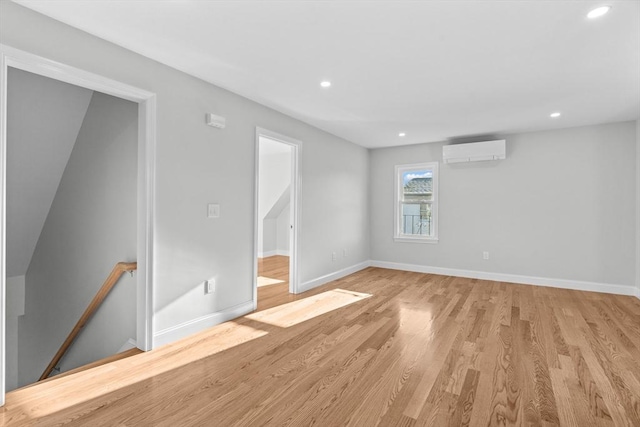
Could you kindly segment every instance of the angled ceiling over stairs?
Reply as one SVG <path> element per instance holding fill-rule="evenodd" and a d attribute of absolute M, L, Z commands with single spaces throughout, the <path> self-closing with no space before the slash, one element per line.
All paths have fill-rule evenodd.
<path fill-rule="evenodd" d="M 274 219 L 278 217 L 285 207 L 289 206 L 290 200 L 291 187 L 289 184 L 282 192 L 278 199 L 275 202 L 265 216 L 265 219 Z"/>
<path fill-rule="evenodd" d="M 6 265 L 7 277 L 20 276 L 26 273 L 38 240 L 85 116 L 93 91 L 16 69 L 10 68 L 8 73 L 7 108 L 7 254 Z"/>

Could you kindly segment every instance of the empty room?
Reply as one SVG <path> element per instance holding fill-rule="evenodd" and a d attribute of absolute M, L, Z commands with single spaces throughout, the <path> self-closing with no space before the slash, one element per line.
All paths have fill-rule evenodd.
<path fill-rule="evenodd" d="M 143 426 L 640 426 L 640 0 L 594 1 L 216 0 L 0 0 L 0 426 Z"/>

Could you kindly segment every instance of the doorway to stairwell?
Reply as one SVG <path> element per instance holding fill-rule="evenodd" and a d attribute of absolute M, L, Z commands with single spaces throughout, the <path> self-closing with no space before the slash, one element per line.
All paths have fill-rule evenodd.
<path fill-rule="evenodd" d="M 256 168 L 256 216 L 254 305 L 260 310 L 291 301 L 297 290 L 297 267 L 298 195 L 300 183 L 298 158 L 301 145 L 299 141 L 262 129 L 257 129 L 256 150 L 257 155 Z"/>
<path fill-rule="evenodd" d="M 50 376 L 49 367 L 70 371 L 96 358 L 90 354 L 80 354 L 79 347 L 88 348 L 100 358 L 133 346 L 142 351 L 153 348 L 152 301 L 155 122 L 155 94 L 0 44 L 0 86 L 9 90 L 0 92 L 0 189 L 7 199 L 0 198 L 0 406 L 4 404 L 5 391 Z M 48 349 L 32 348 L 19 338 L 20 330 L 37 332 Z M 63 359 L 53 362 L 67 335 L 77 329 L 82 331 Z M 85 310 L 106 295 L 103 307 L 85 319 Z M 113 298 L 125 301 L 124 315 L 113 315 Z M 119 238 L 126 239 L 126 247 L 115 254 L 109 250 Z M 105 266 L 96 273 L 94 259 L 107 258 Z M 124 318 L 128 319 L 125 337 L 117 336 Z M 91 334 L 97 323 L 107 324 L 101 333 Z M 53 288 L 74 282 L 78 287 L 72 289 Z M 114 284 L 122 276 L 119 285 L 109 290 L 108 282 Z M 50 309 L 57 309 L 57 316 L 46 316 Z M 73 299 L 79 296 L 85 302 L 79 305 Z M 135 270 L 135 277 L 125 274 Z"/>
<path fill-rule="evenodd" d="M 119 262 L 131 263 L 129 268 L 133 274 L 137 254 L 136 247 L 138 106 L 133 102 L 21 70 L 10 68 L 7 77 L 7 107 L 6 264 L 8 308 L 21 311 L 7 316 L 7 391 L 73 370 L 136 347 L 136 300 L 135 277 L 120 273 L 101 288 L 112 269 Z M 21 301 L 14 298 L 18 286 L 23 286 Z M 101 305 L 94 298 L 95 294 L 104 294 Z M 81 331 L 75 324 L 84 316 Z M 97 309 L 86 312 L 91 303 Z M 70 333 L 76 330 L 79 334 L 70 337 Z"/>

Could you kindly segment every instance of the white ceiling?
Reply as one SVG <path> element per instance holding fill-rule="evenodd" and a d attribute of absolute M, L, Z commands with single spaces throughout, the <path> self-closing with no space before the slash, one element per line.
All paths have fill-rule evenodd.
<path fill-rule="evenodd" d="M 365 147 L 378 147 L 419 143 L 480 134 L 499 134 L 637 119 L 640 115 L 640 1 L 607 1 L 613 7 L 610 13 L 596 20 L 588 20 L 585 14 L 601 1 L 199 1 L 18 0 L 20 4 L 271 107 Z M 323 78 L 333 82 L 327 90 L 318 85 Z M 552 111 L 562 111 L 559 119 L 548 118 Z M 397 137 L 402 130 L 407 136 Z"/>

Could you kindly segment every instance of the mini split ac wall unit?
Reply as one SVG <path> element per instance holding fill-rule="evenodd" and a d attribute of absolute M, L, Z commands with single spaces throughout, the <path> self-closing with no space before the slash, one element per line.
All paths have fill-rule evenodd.
<path fill-rule="evenodd" d="M 456 163 L 480 161 L 501 160 L 506 158 L 506 140 L 496 140 L 490 141 L 450 145 L 443 146 L 443 163 Z"/>

